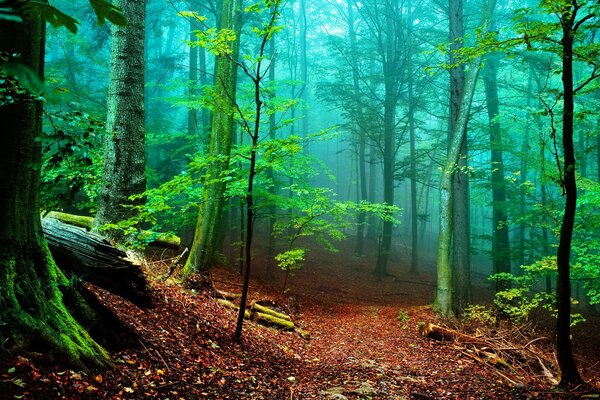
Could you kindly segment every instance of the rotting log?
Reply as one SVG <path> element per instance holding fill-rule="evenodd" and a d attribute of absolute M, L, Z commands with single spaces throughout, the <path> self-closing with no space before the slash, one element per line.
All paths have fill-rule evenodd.
<path fill-rule="evenodd" d="M 224 299 L 231 300 L 231 301 L 239 299 L 242 296 L 239 294 L 233 293 L 225 291 L 219 289 L 215 289 L 215 296 Z"/>
<path fill-rule="evenodd" d="M 430 323 L 426 323 L 419 326 L 419 331 L 421 336 L 437 340 L 459 341 L 464 344 L 470 344 L 483 346 L 487 346 L 489 344 L 484 341 L 475 337 L 461 333 L 461 332 L 448 328 Z"/>
<path fill-rule="evenodd" d="M 141 268 L 141 262 L 133 258 L 123 251 L 111 245 L 109 241 L 102 236 L 79 227 L 67 224 L 53 218 L 43 218 L 42 227 L 52 255 L 58 266 L 61 270 L 74 278 L 88 282 L 130 301 L 140 307 L 144 308 L 149 306 L 151 302 L 147 289 L 147 282 Z"/>
<path fill-rule="evenodd" d="M 251 306 L 252 311 L 255 312 L 271 315 L 275 317 L 283 320 L 292 321 L 291 317 L 289 315 L 279 312 L 268 307 L 262 305 L 256 302 L 254 302 Z"/>
<path fill-rule="evenodd" d="M 173 234 L 167 233 L 159 233 L 151 231 L 142 231 L 139 236 L 139 240 L 146 242 L 151 246 L 168 248 L 173 249 L 179 249 L 181 242 L 180 238 Z M 52 211 L 44 215 L 44 218 L 50 218 L 58 220 L 63 223 L 83 228 L 88 231 L 92 231 L 93 217 L 87 216 L 83 216 L 66 213 L 56 211 Z"/>
<path fill-rule="evenodd" d="M 227 308 L 237 311 L 239 310 L 239 306 L 228 299 L 218 298 L 216 300 L 218 304 Z M 246 319 L 250 319 L 251 317 L 251 313 L 249 310 L 245 310 L 244 317 Z"/>
<path fill-rule="evenodd" d="M 288 331 L 292 331 L 295 329 L 295 325 L 292 321 L 280 318 L 273 315 L 259 312 L 252 312 L 252 319 L 260 324 L 267 326 L 274 327 L 278 329 Z"/>

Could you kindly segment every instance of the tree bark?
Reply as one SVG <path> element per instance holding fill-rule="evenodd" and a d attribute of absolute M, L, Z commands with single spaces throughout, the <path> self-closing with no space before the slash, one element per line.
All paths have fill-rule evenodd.
<path fill-rule="evenodd" d="M 98 228 L 105 224 L 115 224 L 133 216 L 138 212 L 132 207 L 146 202 L 143 196 L 131 201 L 130 196 L 136 195 L 141 196 L 146 189 L 145 154 L 144 71 L 145 71 L 144 56 L 145 18 L 146 0 L 118 0 L 113 3 L 122 9 L 128 22 L 126 26 L 111 25 L 112 34 L 107 111 L 106 134 L 104 138 L 104 162 L 102 183 L 94 225 Z M 123 233 L 110 229 L 105 234 L 117 238 L 121 237 Z"/>
<path fill-rule="evenodd" d="M 455 125 L 453 129 L 447 157 L 440 180 L 440 223 L 438 241 L 438 250 L 436 263 L 438 280 L 434 308 L 443 316 L 453 316 L 453 307 L 455 303 L 453 296 L 453 274 L 451 262 L 451 252 L 452 234 L 454 222 L 453 217 L 453 179 L 459 160 L 463 143 L 466 135 L 466 131 L 469 119 L 471 106 L 482 58 L 481 54 L 470 61 Z M 488 32 L 492 12 L 495 6 L 496 0 L 487 0 L 483 6 L 480 27 L 483 32 Z"/>
<path fill-rule="evenodd" d="M 358 190 L 358 202 L 368 200 L 368 193 L 366 171 L 366 133 L 361 125 L 363 120 L 361 100 L 360 85 L 359 81 L 360 77 L 358 65 L 358 53 L 356 41 L 356 33 L 354 25 L 355 21 L 354 12 L 354 1 L 350 0 L 347 4 L 347 20 L 349 36 L 350 52 L 350 59 L 352 74 L 353 92 L 356 110 L 356 124 L 358 144 L 358 152 L 357 156 L 359 189 Z M 354 253 L 361 257 L 364 253 L 364 246 L 366 217 L 365 213 L 359 212 L 357 216 L 357 227 L 355 247 Z"/>
<path fill-rule="evenodd" d="M 226 184 L 221 174 L 228 169 L 234 130 L 233 110 L 237 86 L 237 67 L 232 60 L 224 56 L 218 56 L 215 62 L 215 96 L 219 106 L 212 114 L 211 133 L 209 141 L 208 157 L 213 159 L 207 169 L 202 199 L 193 242 L 188 259 L 183 269 L 184 274 L 207 271 L 214 262 L 219 234 L 219 228 L 225 202 L 225 195 Z M 223 0 L 220 28 L 234 29 L 238 38 L 241 28 L 241 0 Z M 239 39 L 232 43 L 232 58 L 236 59 L 239 52 Z"/>
<path fill-rule="evenodd" d="M 465 137 L 461 146 L 460 154 L 454 176 L 452 202 L 453 223 L 452 230 L 452 267 L 454 271 L 452 279 L 453 291 L 454 291 L 453 302 L 454 311 L 460 314 L 471 301 L 470 260 L 470 224 L 468 199 L 469 185 L 467 171 L 467 150 L 466 129 L 465 125 L 465 132 L 462 133 Z M 463 12 L 463 0 L 454 0 L 449 2 L 450 46 L 450 63 L 456 63 L 457 59 L 455 54 L 463 47 L 462 40 L 464 35 Z M 465 81 L 464 65 L 458 65 L 450 69 L 450 111 L 449 132 L 450 138 L 456 125 L 461 104 Z"/>
<path fill-rule="evenodd" d="M 5 323 L 0 326 L 0 339 L 5 349 L 18 351 L 27 348 L 44 350 L 59 359 L 79 368 L 110 365 L 109 355 L 89 335 L 82 325 L 92 326 L 96 316 L 57 266 L 51 256 L 42 233 L 38 196 L 39 190 L 41 162 L 41 147 L 38 139 L 41 135 L 42 102 L 40 97 L 24 93 L 9 93 L 15 101 L 0 107 L 0 124 L 3 128 L 3 141 L 6 151 L 0 162 L 0 286 L 0 319 Z M 9 43 L 3 41 L 1 51 L 12 56 L 11 60 L 27 67 L 43 79 L 44 65 L 45 21 L 38 15 L 21 15 L 23 23 L 3 19 L 0 24 L 4 36 L 13 38 Z"/>
<path fill-rule="evenodd" d="M 557 254 L 557 266 L 558 270 L 556 295 L 557 299 L 557 321 L 556 330 L 557 334 L 556 347 L 558 364 L 561 371 L 560 387 L 566 388 L 576 386 L 583 383 L 576 366 L 572 351 L 571 334 L 571 294 L 570 271 L 570 253 L 577 201 L 576 168 L 573 139 L 574 133 L 573 119 L 574 109 L 573 66 L 573 51 L 574 37 L 576 32 L 575 23 L 579 7 L 576 0 L 567 2 L 560 18 L 563 36 L 561 40 L 562 54 L 562 73 L 563 95 L 562 130 L 563 163 L 562 174 L 562 184 L 566 199 Z"/>
<path fill-rule="evenodd" d="M 508 218 L 506 212 L 506 192 L 504 176 L 503 147 L 500 124 L 498 120 L 499 110 L 497 79 L 498 61 L 496 57 L 489 56 L 484 71 L 484 78 L 488 116 L 488 122 L 490 138 L 491 160 L 492 209 L 493 214 L 492 221 L 492 250 L 493 270 L 494 274 L 511 272 Z M 496 284 L 496 291 L 506 290 L 508 286 L 505 280 L 498 280 Z"/>
<path fill-rule="evenodd" d="M 398 11 L 393 2 L 385 2 L 385 17 L 384 21 L 385 31 L 381 33 L 385 38 L 380 56 L 383 69 L 384 88 L 383 145 L 383 202 L 389 206 L 394 206 L 394 193 L 395 153 L 396 137 L 395 133 L 398 80 L 398 72 L 399 52 L 397 46 L 397 22 L 394 17 Z M 393 227 L 393 222 L 386 219 L 383 223 L 383 228 L 375 271 L 376 275 L 380 277 L 388 274 L 387 267 L 391 250 Z"/>

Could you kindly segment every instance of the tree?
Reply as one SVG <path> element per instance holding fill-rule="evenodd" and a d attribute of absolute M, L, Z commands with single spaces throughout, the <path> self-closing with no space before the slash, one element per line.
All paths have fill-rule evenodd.
<path fill-rule="evenodd" d="M 50 254 L 41 229 L 39 202 L 39 189 L 41 162 L 40 142 L 42 109 L 41 84 L 44 74 L 45 21 L 39 7 L 46 7 L 45 14 L 56 25 L 63 25 L 73 32 L 77 31 L 77 22 L 54 8 L 40 3 L 21 3 L 11 8 L 15 16 L 0 19 L 0 51 L 10 57 L 2 66 L 4 92 L 0 108 L 0 122 L 3 128 L 6 155 L 1 162 L 0 194 L 3 200 L 0 207 L 0 278 L 0 319 L 4 322 L 0 328 L 0 337 L 4 348 L 15 350 L 27 348 L 44 349 L 58 358 L 78 367 L 107 366 L 111 363 L 108 354 L 90 336 L 82 324 L 89 326 L 94 323 L 94 313 L 81 297 L 74 286 L 57 267 Z M 107 3 L 96 2 L 95 10 L 100 22 L 107 18 L 114 22 L 124 23 L 117 9 Z M 33 89 L 36 93 L 23 89 L 23 86 Z"/>
<path fill-rule="evenodd" d="M 553 11 L 557 13 L 562 29 L 562 36 L 560 41 L 562 53 L 562 80 L 563 92 L 562 135 L 563 163 L 561 174 L 561 182 L 566 200 L 560 232 L 559 246 L 557 252 L 557 267 L 558 271 L 556 297 L 557 301 L 557 322 L 556 329 L 557 339 L 556 343 L 557 357 L 561 373 L 559 386 L 564 388 L 580 385 L 583 381 L 578 372 L 572 352 L 571 334 L 570 330 L 571 322 L 571 299 L 570 260 L 571 246 L 577 202 L 576 164 L 573 139 L 574 131 L 574 97 L 576 92 L 583 87 L 574 88 L 573 68 L 574 44 L 575 37 L 580 27 L 588 20 L 595 16 L 592 12 L 578 19 L 581 6 L 577 0 L 567 0 L 551 6 Z M 599 65 L 595 65 L 593 77 Z"/>
<path fill-rule="evenodd" d="M 279 7 L 281 0 L 265 1 L 265 6 L 270 6 L 270 17 L 268 23 L 263 23 L 262 27 L 257 30 L 261 40 L 259 52 L 252 66 L 248 67 L 244 64 L 237 64 L 251 80 L 254 88 L 254 113 L 253 118 L 254 122 L 251 126 L 249 121 L 243 114 L 239 116 L 243 119 L 242 129 L 247 133 L 251 140 L 250 146 L 249 167 L 247 178 L 247 190 L 245 195 L 246 205 L 246 230 L 244 248 L 243 285 L 237 322 L 234 337 L 240 341 L 245 314 L 252 260 L 252 243 L 254 235 L 255 210 L 254 183 L 257 172 L 256 166 L 257 160 L 257 147 L 259 143 L 261 128 L 261 116 L 264 109 L 264 101 L 262 91 L 263 80 L 268 72 L 268 68 L 263 65 L 267 43 L 280 28 L 276 25 L 279 15 Z M 236 104 L 236 110 L 241 109 Z"/>
<path fill-rule="evenodd" d="M 494 274 L 511 272 L 509 230 L 508 220 L 506 212 L 506 193 L 504 175 L 503 144 L 499 119 L 499 105 L 497 83 L 498 59 L 493 55 L 488 55 L 483 77 L 485 86 L 488 115 L 491 157 L 491 163 L 492 207 L 493 211 L 492 224 L 492 250 L 493 270 Z M 502 286 L 503 281 L 497 281 L 496 292 L 507 288 Z"/>
<path fill-rule="evenodd" d="M 225 202 L 226 183 L 222 178 L 223 173 L 228 170 L 234 129 L 234 112 L 237 83 L 237 67 L 235 63 L 239 49 L 239 39 L 241 28 L 241 0 L 224 0 L 222 4 L 222 11 L 220 24 L 221 32 L 230 37 L 234 40 L 223 47 L 215 47 L 210 50 L 216 55 L 215 68 L 215 79 L 214 98 L 216 105 L 211 116 L 211 132 L 209 140 L 208 156 L 215 161 L 208 166 L 205 176 L 203 194 L 194 237 L 189 256 L 184 267 L 184 274 L 190 274 L 196 272 L 207 271 L 214 261 L 219 233 L 218 229 Z"/>
<path fill-rule="evenodd" d="M 441 314 L 445 316 L 453 315 L 454 300 L 453 295 L 453 274 L 451 262 L 451 251 L 452 235 L 454 223 L 453 206 L 454 201 L 453 190 L 454 175 L 458 165 L 466 134 L 472 100 L 483 55 L 480 50 L 469 63 L 455 125 L 453 128 L 447 156 L 440 180 L 440 223 L 438 241 L 438 249 L 436 262 L 437 278 L 436 298 L 434 302 L 434 308 Z M 489 28 L 492 14 L 496 0 L 485 0 L 482 10 L 480 28 L 481 32 L 487 32 Z"/>
<path fill-rule="evenodd" d="M 144 202 L 144 197 L 140 196 L 146 189 L 145 157 L 144 74 L 145 67 L 144 60 L 145 14 L 146 0 L 115 0 L 115 6 L 121 7 L 128 22 L 126 26 L 111 26 L 112 37 L 107 105 L 106 134 L 104 138 L 104 156 L 103 179 L 94 226 L 98 228 L 105 224 L 116 224 L 136 214 L 134 206 Z M 115 230 L 107 230 L 109 235 L 117 237 L 123 235 Z M 137 194 L 135 201 L 129 198 Z"/>

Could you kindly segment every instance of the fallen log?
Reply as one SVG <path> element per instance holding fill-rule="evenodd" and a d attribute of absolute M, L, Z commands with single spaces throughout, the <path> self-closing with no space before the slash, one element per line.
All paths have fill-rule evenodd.
<path fill-rule="evenodd" d="M 274 327 L 281 330 L 290 331 L 294 330 L 295 325 L 292 321 L 280 318 L 273 315 L 259 312 L 252 312 L 252 320 L 266 326 Z"/>
<path fill-rule="evenodd" d="M 277 311 L 270 308 L 262 305 L 256 302 L 253 302 L 251 306 L 251 311 L 270 315 L 280 319 L 290 321 L 292 320 L 290 316 Z"/>
<path fill-rule="evenodd" d="M 137 238 L 151 246 L 175 249 L 179 249 L 181 241 L 180 238 L 173 234 L 167 233 L 159 233 L 151 231 L 142 231 Z M 93 221 L 93 217 L 87 216 L 83 216 L 66 213 L 55 211 L 51 211 L 44 216 L 44 218 L 51 218 L 67 224 L 83 228 L 89 231 L 92 231 Z"/>
<path fill-rule="evenodd" d="M 485 341 L 469 335 L 464 334 L 458 331 L 448 328 L 430 323 L 428 323 L 419 325 L 419 331 L 421 336 L 437 340 L 457 341 L 464 344 L 470 344 L 482 346 L 486 346 L 489 345 Z"/>
<path fill-rule="evenodd" d="M 234 303 L 231 301 L 226 299 L 218 298 L 219 299 L 216 299 L 217 303 L 225 307 L 239 312 L 239 306 Z M 246 319 L 250 319 L 251 318 L 251 314 L 250 310 L 246 309 L 244 314 L 244 318 Z"/>
<path fill-rule="evenodd" d="M 141 269 L 141 262 L 129 256 L 123 251 L 112 246 L 108 240 L 100 235 L 75 226 L 63 223 L 53 218 L 43 218 L 42 223 L 43 232 L 48 242 L 52 256 L 61 270 L 77 279 L 81 279 L 126 299 L 143 308 L 149 306 L 151 302 L 147 289 L 146 279 Z"/>

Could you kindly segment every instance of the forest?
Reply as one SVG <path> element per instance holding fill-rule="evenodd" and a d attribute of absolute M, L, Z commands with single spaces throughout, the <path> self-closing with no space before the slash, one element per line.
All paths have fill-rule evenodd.
<path fill-rule="evenodd" d="M 0 163 L 0 398 L 13 399 L 535 399 L 600 399 L 600 149 L 600 2 L 592 0 L 97 0 L 0 0 L 0 130 L 7 147 Z"/>

